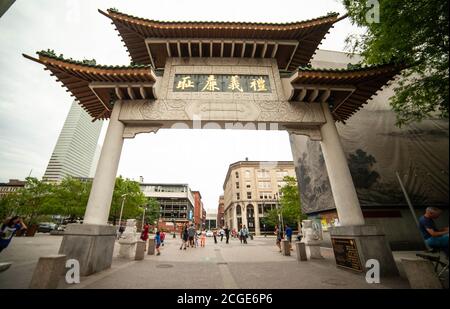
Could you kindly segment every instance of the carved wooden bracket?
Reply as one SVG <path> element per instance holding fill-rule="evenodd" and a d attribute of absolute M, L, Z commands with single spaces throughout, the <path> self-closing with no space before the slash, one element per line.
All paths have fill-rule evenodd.
<path fill-rule="evenodd" d="M 157 131 L 162 127 L 160 126 L 139 126 L 127 125 L 124 130 L 123 137 L 124 138 L 134 138 L 137 134 L 142 133 L 157 133 Z"/>

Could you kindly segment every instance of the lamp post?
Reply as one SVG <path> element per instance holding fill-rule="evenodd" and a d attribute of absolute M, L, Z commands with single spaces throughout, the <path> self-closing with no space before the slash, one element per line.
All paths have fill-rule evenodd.
<path fill-rule="evenodd" d="M 280 209 L 279 204 L 278 193 L 275 193 L 276 201 L 276 206 L 278 211 L 279 209 L 279 219 L 281 222 L 281 228 L 282 234 L 284 237 L 284 225 L 282 211 Z"/>
<path fill-rule="evenodd" d="M 176 236 L 176 231 L 175 233 L 176 226 L 175 221 L 176 223 L 174 213 L 176 211 L 172 210 L 171 217 L 172 215 L 173 229 L 173 237 L 175 240 Z"/>
<path fill-rule="evenodd" d="M 121 208 L 119 219 L 119 224 L 117 229 L 117 233 L 118 235 L 119 231 L 121 224 L 122 216 L 123 212 L 124 204 L 126 197 L 128 194 L 126 193 L 121 195 L 122 199 Z"/>

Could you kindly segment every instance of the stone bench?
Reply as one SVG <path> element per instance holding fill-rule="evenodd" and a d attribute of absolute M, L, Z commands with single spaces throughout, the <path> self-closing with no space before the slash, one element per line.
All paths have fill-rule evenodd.
<path fill-rule="evenodd" d="M 433 266 L 431 262 L 426 260 L 410 259 L 401 259 L 401 263 L 405 272 L 407 278 L 412 289 L 442 289 L 442 285 L 437 275 L 434 271 Z"/>
<path fill-rule="evenodd" d="M 52 255 L 48 256 L 40 257 L 37 264 L 35 269 L 30 283 L 29 288 L 34 289 L 54 289 L 58 287 L 58 284 L 65 271 L 66 255 Z"/>

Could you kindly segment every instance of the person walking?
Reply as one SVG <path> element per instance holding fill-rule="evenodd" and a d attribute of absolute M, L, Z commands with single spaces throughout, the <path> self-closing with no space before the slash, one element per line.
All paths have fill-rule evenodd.
<path fill-rule="evenodd" d="M 226 225 L 224 228 L 224 232 L 226 239 L 226 244 L 230 243 L 229 242 L 230 231 Z"/>
<path fill-rule="evenodd" d="M 27 229 L 27 227 L 19 216 L 15 216 L 11 218 L 6 220 L 2 225 L 0 229 L 0 252 L 7 248 L 17 231 Z"/>
<path fill-rule="evenodd" d="M 285 230 L 285 234 L 287 239 L 289 242 L 290 250 L 293 251 L 292 244 L 291 246 L 292 240 L 292 232 L 293 234 L 292 228 L 291 228 L 286 224 Z"/>
<path fill-rule="evenodd" d="M 243 225 L 240 231 L 241 243 L 247 244 L 248 230 L 245 225 Z"/>
<path fill-rule="evenodd" d="M 199 241 L 198 243 L 199 237 L 199 232 L 196 231 L 195 234 L 194 238 L 195 244 L 195 248 L 199 247 Z"/>
<path fill-rule="evenodd" d="M 160 231 L 157 231 L 155 237 L 155 245 L 157 253 L 156 255 L 159 256 L 161 253 L 160 252 L 161 240 L 160 233 L 161 235 Z"/>
<path fill-rule="evenodd" d="M 161 246 L 164 246 L 164 242 L 166 234 L 165 233 L 163 229 L 160 234 L 161 242 Z"/>
<path fill-rule="evenodd" d="M 219 232 L 220 236 L 220 240 L 222 243 L 224 235 L 225 234 L 224 229 L 225 228 L 221 228 Z"/>
<path fill-rule="evenodd" d="M 206 239 L 206 231 L 204 228 L 201 233 L 200 239 L 200 243 L 201 247 L 205 247 Z"/>
<path fill-rule="evenodd" d="M 215 245 L 216 244 L 218 243 L 217 238 L 217 230 L 213 230 L 213 236 Z"/>
<path fill-rule="evenodd" d="M 277 247 L 278 246 L 280 254 L 282 250 L 281 249 L 281 241 L 283 238 L 283 233 L 281 229 L 278 225 L 275 226 L 276 242 Z"/>
<path fill-rule="evenodd" d="M 195 243 L 194 244 L 194 240 L 196 233 L 195 229 L 192 223 L 191 223 L 188 229 L 188 235 L 189 243 L 190 247 L 194 247 Z"/>
<path fill-rule="evenodd" d="M 185 251 L 187 248 L 189 238 L 188 233 L 188 227 L 186 223 L 182 228 L 180 238 L 182 239 L 182 243 L 180 247 L 180 250 L 184 249 L 183 248 L 183 246 Z"/>

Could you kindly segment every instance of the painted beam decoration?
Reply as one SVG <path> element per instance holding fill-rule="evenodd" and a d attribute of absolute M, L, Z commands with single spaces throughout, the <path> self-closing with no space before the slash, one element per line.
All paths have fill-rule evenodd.
<path fill-rule="evenodd" d="M 272 92 L 268 75 L 234 75 L 218 74 L 214 75 L 202 74 L 175 74 L 173 89 L 174 92 L 230 92 L 253 93 L 270 93 Z"/>

